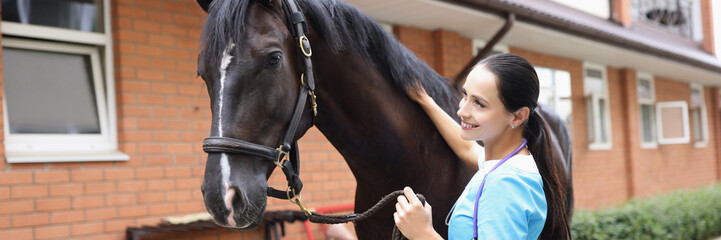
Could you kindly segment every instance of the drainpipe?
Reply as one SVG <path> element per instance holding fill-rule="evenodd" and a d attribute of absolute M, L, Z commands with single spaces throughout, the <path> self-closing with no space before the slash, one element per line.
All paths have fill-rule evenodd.
<path fill-rule="evenodd" d="M 475 65 L 487 55 L 502 37 L 509 31 L 513 24 L 516 18 L 515 13 L 509 12 L 506 16 L 506 22 L 502 27 L 482 49 L 478 51 L 475 57 L 469 61 L 463 69 L 456 77 L 454 82 L 454 86 L 457 90 L 461 88 L 467 76 L 471 71 Z"/>

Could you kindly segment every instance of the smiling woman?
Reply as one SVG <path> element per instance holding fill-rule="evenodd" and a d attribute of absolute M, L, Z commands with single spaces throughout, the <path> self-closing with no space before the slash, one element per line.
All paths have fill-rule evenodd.
<path fill-rule="evenodd" d="M 566 183 L 555 163 L 551 149 L 551 133 L 545 120 L 535 111 L 539 94 L 539 81 L 533 66 L 520 56 L 505 53 L 493 55 L 485 59 L 471 71 L 462 89 L 463 94 L 457 114 L 461 119 L 460 134 L 450 130 L 457 123 L 443 116 L 442 112 L 433 107 L 424 107 L 439 128 L 447 141 L 459 156 L 468 156 L 463 151 L 482 153 L 475 156 L 479 170 L 470 181 L 449 214 L 449 239 L 477 239 L 481 238 L 500 239 L 570 239 L 568 224 L 567 200 L 564 194 Z M 442 238 L 430 224 L 431 212 L 430 204 L 423 205 L 418 201 L 410 188 L 405 188 L 406 196 L 398 198 L 394 219 L 402 233 L 412 239 L 431 238 L 438 239 Z M 420 100 L 422 106 L 433 106 L 432 99 L 424 97 L 425 93 L 421 90 L 414 99 Z M 479 146 L 462 142 L 456 139 L 460 137 L 467 141 L 483 141 L 485 151 L 475 151 Z"/>

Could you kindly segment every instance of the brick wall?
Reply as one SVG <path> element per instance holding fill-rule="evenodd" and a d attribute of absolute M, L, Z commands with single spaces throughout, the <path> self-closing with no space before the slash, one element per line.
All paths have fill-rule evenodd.
<path fill-rule="evenodd" d="M 416 56 L 425 61 L 430 67 L 434 69 L 441 75 L 451 80 L 455 78 L 456 76 L 473 56 L 472 43 L 471 39 L 461 36 L 457 33 L 445 30 L 428 31 L 411 27 L 394 25 L 394 34 L 400 42 L 416 54 Z"/>
<path fill-rule="evenodd" d="M 434 43 L 433 33 L 429 31 L 405 26 L 395 25 L 393 29 L 394 34 L 399 41 L 401 42 L 419 58 L 425 61 L 429 67 L 435 68 L 436 64 L 436 47 Z"/>
<path fill-rule="evenodd" d="M 713 5 L 712 0 L 701 0 L 702 23 L 703 33 L 703 38 L 702 49 L 712 54 L 715 54 L 715 47 L 714 24 L 714 18 L 719 18 L 720 16 L 713 16 Z M 717 0 L 715 4 L 720 4 Z"/>
<path fill-rule="evenodd" d="M 126 227 L 157 224 L 161 218 L 205 211 L 199 189 L 204 169 L 205 155 L 199 145 L 210 129 L 209 100 L 202 80 L 194 76 L 200 31 L 205 15 L 192 1 L 170 0 L 154 1 L 112 0 L 112 11 L 119 142 L 120 149 L 132 157 L 126 162 L 43 163 L 33 164 L 10 164 L 0 161 L 0 239 L 123 239 Z M 586 142 L 586 125 L 582 61 L 541 54 L 529 50 L 510 48 L 511 52 L 528 58 L 534 65 L 568 71 L 571 75 L 573 111 L 570 131 L 573 139 L 574 163 L 573 173 L 577 208 L 594 208 L 613 204 L 633 196 L 645 196 L 678 188 L 689 188 L 717 181 L 721 171 L 716 150 L 719 121 L 716 110 L 709 108 L 711 140 L 706 148 L 694 148 L 692 144 L 662 146 L 655 150 L 640 149 L 637 137 L 638 110 L 635 106 L 635 70 L 607 68 L 609 84 L 613 149 L 604 151 L 588 150 Z M 301 176 L 304 181 L 303 201 L 310 208 L 353 203 L 355 182 L 343 159 L 316 128 L 312 128 L 300 141 L 302 165 Z M 400 41 L 444 76 L 452 79 L 471 57 L 471 40 L 455 33 L 443 30 L 428 31 L 402 26 L 394 26 L 394 33 Z M 240 232 L 221 229 L 196 233 L 169 236 L 184 239 L 263 239 L 262 230 Z M 688 84 L 656 77 L 658 101 L 689 99 Z M 302 224 L 287 224 L 287 239 L 306 239 Z M 296 209 L 290 202 L 270 199 L 267 210 Z M 281 173 L 277 170 L 269 180 L 270 185 L 283 188 L 285 181 Z M 716 106 L 717 90 L 705 89 L 707 106 Z M 319 225 L 312 226 L 316 238 L 322 236 Z M 4 148 L 0 140 L 0 155 L 4 155 Z M 0 73 L 0 91 L 2 87 L 2 77 Z"/>
<path fill-rule="evenodd" d="M 630 26 L 632 22 L 631 9 L 631 0 L 611 0 L 611 7 L 612 5 L 611 14 L 611 20 L 612 20 L 624 26 Z"/>
<path fill-rule="evenodd" d="M 714 110 L 710 108 L 712 93 L 707 88 L 704 92 L 709 117 L 708 124 L 710 139 L 706 147 L 695 147 L 693 142 L 684 144 L 659 145 L 657 149 L 637 149 L 639 156 L 634 162 L 635 187 L 636 195 L 642 197 L 681 188 L 692 188 L 717 182 L 717 178 L 716 141 L 712 136 L 717 132 L 714 122 L 718 120 L 713 115 Z M 670 101 L 690 101 L 690 88 L 688 83 L 676 81 L 655 76 L 657 102 Z M 693 123 L 689 124 L 689 129 L 693 129 Z"/>
<path fill-rule="evenodd" d="M 437 30 L 433 32 L 432 31 L 436 55 L 435 61 L 436 65 L 433 66 L 440 75 L 453 80 L 456 76 L 474 55 L 472 47 L 472 41 L 469 39 L 461 36 L 457 33 L 444 30 Z"/>
<path fill-rule="evenodd" d="M 112 0 L 111 4 L 114 47 L 119 149 L 130 156 L 130 161 L 109 162 L 10 164 L 0 161 L 0 239 L 124 239 L 126 227 L 158 224 L 163 217 L 205 212 L 200 191 L 206 156 L 201 147 L 202 140 L 209 135 L 210 121 L 209 99 L 203 81 L 195 74 L 200 32 L 206 15 L 193 1 L 177 0 L 148 1 L 134 0 Z M 317 129 L 312 128 L 301 141 L 302 175 L 305 184 L 303 199 L 308 207 L 317 207 L 353 203 L 355 182 L 342 157 L 338 154 Z M 239 232 L 222 229 L 172 237 L 190 239 L 263 239 L 262 228 L 256 231 Z M 287 225 L 289 239 L 305 239 L 305 232 L 300 223 Z M 298 209 L 286 201 L 269 200 L 268 210 Z M 285 181 L 280 171 L 276 171 L 270 181 L 273 186 L 284 188 Z M 322 236 L 319 225 L 312 225 L 316 237 Z M 4 155 L 4 147 L 0 141 L 0 155 Z"/>

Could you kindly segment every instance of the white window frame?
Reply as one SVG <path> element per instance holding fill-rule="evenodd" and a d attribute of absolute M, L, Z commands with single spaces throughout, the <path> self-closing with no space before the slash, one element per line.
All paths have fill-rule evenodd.
<path fill-rule="evenodd" d="M 101 132 L 96 136 L 65 134 L 60 135 L 56 134 L 11 134 L 9 130 L 7 103 L 7 99 L 3 99 L 4 109 L 3 113 L 5 136 L 5 156 L 8 163 L 100 161 L 123 161 L 128 160 L 129 156 L 118 151 L 114 72 L 110 0 L 103 0 L 103 33 L 91 32 L 85 32 L 77 30 L 4 21 L 0 22 L 0 27 L 4 36 L 2 42 L 4 47 L 67 53 L 73 53 L 89 55 L 91 60 L 92 75 L 95 88 Z M 18 37 L 34 40 L 20 40 L 12 37 Z"/>
<path fill-rule="evenodd" d="M 689 122 L 688 109 L 688 105 L 686 101 L 670 101 L 668 102 L 657 102 L 656 107 L 657 136 L 659 145 L 670 144 L 681 144 L 688 143 L 690 140 Z M 675 107 L 679 107 L 681 108 L 684 136 L 676 138 L 665 138 L 663 134 L 663 120 L 661 116 L 663 108 L 673 108 Z"/>
<path fill-rule="evenodd" d="M 612 136 L 612 128 L 610 118 L 611 113 L 610 108 L 609 93 L 608 80 L 606 66 L 588 62 L 584 62 L 583 66 L 584 86 L 584 93 L 586 97 L 590 97 L 592 101 L 593 110 L 592 114 L 594 119 L 593 124 L 595 125 L 587 127 L 588 131 L 593 130 L 594 132 L 595 139 L 587 144 L 590 150 L 608 150 L 612 148 L 613 137 Z M 604 94 L 597 94 L 593 93 L 589 95 L 586 93 L 589 91 L 586 82 L 587 77 L 586 73 L 588 69 L 596 70 L 602 72 L 602 79 L 605 89 Z M 600 125 L 596 124 L 597 123 L 603 121 L 607 127 L 605 133 L 607 137 L 607 142 L 601 142 L 600 137 L 602 132 Z M 600 109 L 598 102 L 600 99 L 604 99 L 606 103 L 604 109 Z M 600 110 L 606 112 L 604 119 L 599 119 L 601 114 Z M 588 115 L 589 109 L 586 109 Z"/>
<path fill-rule="evenodd" d="M 473 39 L 472 42 L 472 47 L 471 51 L 472 56 L 476 56 L 479 50 L 485 47 L 487 43 L 487 41 L 480 39 Z M 497 44 L 493 46 L 492 50 L 497 52 L 508 53 L 509 53 L 509 48 L 508 46 L 503 44 L 497 43 Z"/>
<path fill-rule="evenodd" d="M 537 66 L 535 68 L 536 72 L 539 72 L 539 70 L 544 69 L 550 71 L 552 79 L 552 85 L 550 91 L 554 92 L 553 93 L 553 102 L 554 108 L 553 110 L 563 118 L 563 123 L 568 124 L 565 118 L 566 116 L 561 114 L 558 109 L 561 104 L 562 100 L 567 100 L 571 102 L 571 110 L 573 106 L 571 99 L 571 96 L 565 97 L 561 97 L 561 91 L 558 86 L 559 86 L 559 79 L 556 78 L 557 73 L 562 72 L 568 74 L 570 81 L 570 72 L 564 70 L 547 67 Z M 544 90 L 544 88 L 540 87 L 539 90 Z M 572 110 L 568 113 L 572 115 Z M 569 81 L 569 84 L 573 83 Z M 573 87 L 569 85 L 571 89 Z M 539 79 L 540 81 L 540 74 Z"/>
<path fill-rule="evenodd" d="M 638 93 L 638 89 L 642 80 L 649 80 L 650 94 L 651 94 L 650 98 L 643 98 L 637 94 L 638 104 L 639 114 L 639 127 L 640 134 L 641 148 L 649 149 L 658 148 L 657 134 L 658 130 L 657 129 L 656 121 L 652 122 L 653 125 L 650 128 L 654 135 L 652 141 L 644 141 L 643 134 L 643 120 L 641 116 L 642 110 L 642 105 L 650 105 L 653 110 L 656 110 L 655 103 L 656 105 L 655 81 L 654 76 L 651 74 L 643 72 L 636 72 L 637 93 Z M 654 111 L 653 117 L 656 118 L 656 115 Z"/>
<path fill-rule="evenodd" d="M 703 85 L 696 83 L 690 83 L 690 90 L 698 90 L 700 94 L 701 108 L 700 116 L 701 118 L 701 125 L 702 141 L 694 141 L 694 146 L 697 148 L 704 148 L 707 146 L 709 137 L 708 128 L 707 105 L 706 107 L 704 89 Z"/>

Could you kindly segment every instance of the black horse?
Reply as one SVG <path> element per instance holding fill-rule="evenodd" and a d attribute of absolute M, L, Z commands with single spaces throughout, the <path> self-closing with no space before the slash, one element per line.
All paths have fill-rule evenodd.
<path fill-rule="evenodd" d="M 437 231 L 445 235 L 448 229 L 443 220 L 473 173 L 451 150 L 422 109 L 408 98 L 404 87 L 418 83 L 454 118 L 460 96 L 445 80 L 395 39 L 373 20 L 349 4 L 338 0 L 298 0 L 298 4 L 308 23 L 308 34 L 313 50 L 312 57 L 317 99 L 317 117 L 311 110 L 312 101 L 308 100 L 292 140 L 297 140 L 314 124 L 344 157 L 357 181 L 355 212 L 365 211 L 386 194 L 409 185 L 433 204 L 433 223 Z M 203 31 L 197 73 L 205 80 L 211 101 L 212 117 L 211 136 L 239 139 L 264 146 L 278 146 L 289 126 L 301 88 L 301 74 L 298 41 L 290 32 L 283 0 L 197 0 L 208 13 Z M 267 180 L 275 165 L 261 157 L 249 154 L 209 153 L 202 189 L 206 207 L 218 224 L 239 229 L 257 228 L 265 210 L 267 194 Z M 387 206 L 375 215 L 356 224 L 357 236 L 362 239 L 388 239 L 391 235 L 393 206 Z M 565 153 L 555 156 L 561 169 L 568 169 L 570 161 Z M 554 133 L 561 142 L 568 143 L 568 134 Z M 543 117 L 559 119 L 555 114 L 541 111 Z M 570 145 L 557 148 L 570 150 Z"/>

